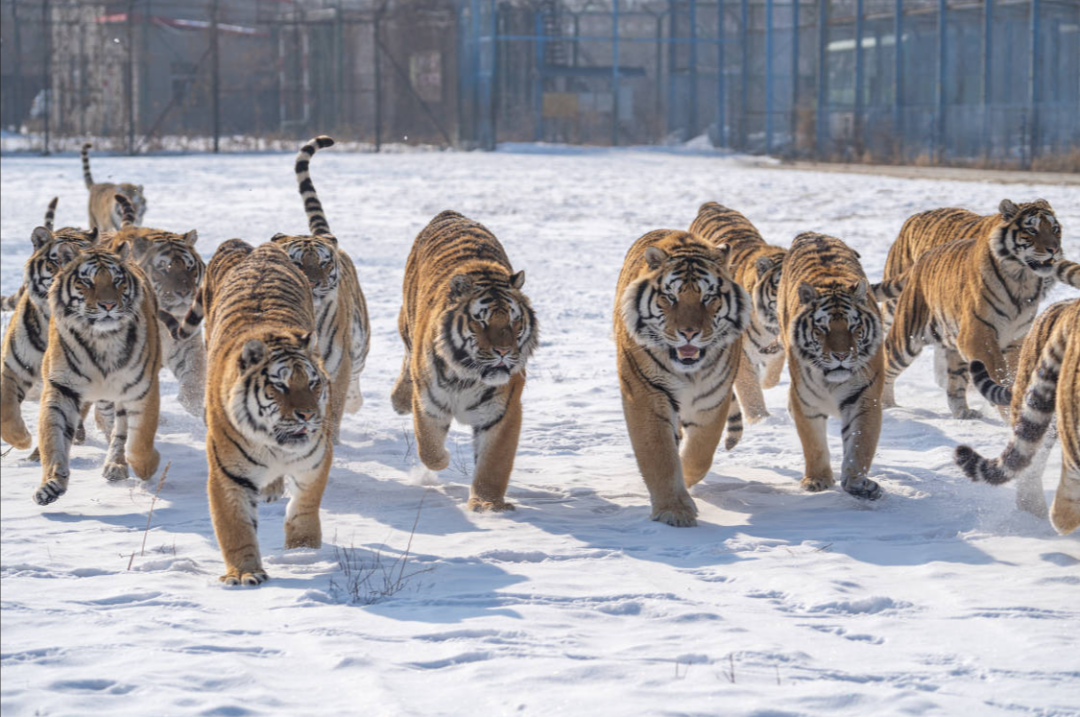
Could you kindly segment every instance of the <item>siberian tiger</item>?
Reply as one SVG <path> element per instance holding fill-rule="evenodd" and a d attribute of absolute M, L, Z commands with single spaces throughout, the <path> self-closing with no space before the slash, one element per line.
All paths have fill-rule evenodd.
<path fill-rule="evenodd" d="M 967 407 L 968 362 L 980 359 L 995 380 L 1008 386 L 1014 375 L 1020 344 L 1038 310 L 1038 306 L 1061 270 L 1061 227 L 1048 203 L 1042 200 L 1019 206 L 1008 200 L 1001 201 L 1000 214 L 983 218 L 961 209 L 940 209 L 915 215 L 906 222 L 886 264 L 886 277 L 902 269 L 907 271 L 907 282 L 894 308 L 894 321 L 885 343 L 887 365 L 884 398 L 886 405 L 894 405 L 893 384 L 902 371 L 906 369 L 926 344 L 933 343 L 945 350 L 948 369 L 947 395 L 950 412 L 955 418 L 971 418 L 979 414 Z M 942 237 L 954 238 L 976 236 L 942 243 Z"/>
<path fill-rule="evenodd" d="M 72 439 L 84 404 L 106 400 L 116 406 L 116 415 L 103 470 L 104 477 L 111 482 L 128 478 L 128 464 L 143 481 L 149 479 L 157 469 L 160 456 L 154 446 L 159 410 L 158 379 L 160 356 L 156 301 L 148 282 L 138 266 L 127 260 L 127 245 L 115 253 L 101 246 L 85 249 L 70 259 L 59 272 L 49 292 L 50 323 L 48 341 L 42 362 L 43 390 L 39 418 L 39 444 L 44 477 L 33 498 L 40 506 L 52 503 L 67 491 L 70 474 L 69 459 Z"/>
<path fill-rule="evenodd" d="M 697 508 L 687 489 L 706 476 L 727 421 L 727 450 L 738 442 L 742 430 L 741 417 L 733 403 L 733 388 L 743 353 L 743 334 L 751 322 L 751 297 L 733 278 L 729 265 L 730 249 L 725 243 L 715 246 L 690 233 L 673 230 L 655 230 L 639 238 L 628 251 L 617 283 L 614 328 L 623 411 L 638 466 L 650 495 L 652 519 L 677 527 L 696 525 Z"/>
<path fill-rule="evenodd" d="M 122 194 L 114 198 L 122 216 L 121 229 L 107 238 L 113 251 L 126 244 L 131 247 L 131 260 L 138 264 L 148 278 L 157 298 L 158 315 L 168 329 L 173 325 L 162 316 L 167 315 L 175 321 L 182 319 L 196 299 L 205 271 L 205 263 L 194 246 L 198 239 L 197 231 L 193 229 L 183 234 L 136 226 L 133 207 Z M 179 382 L 178 402 L 192 415 L 203 419 L 206 361 L 204 344 L 197 332 L 177 339 L 167 330 L 161 332 L 162 359 Z"/>
<path fill-rule="evenodd" d="M 5 441 L 19 449 L 30 448 L 32 438 L 22 418 L 20 405 L 40 386 L 42 361 L 48 342 L 51 311 L 48 298 L 50 288 L 66 263 L 94 245 L 97 239 L 97 231 L 92 229 L 88 232 L 68 227 L 53 232 L 49 225 L 35 228 L 31 237 L 34 251 L 24 268 L 24 282 L 17 294 L 13 315 L 3 338 L 0 374 L 0 433 Z M 85 436 L 80 420 L 73 439 L 80 443 Z M 55 198 L 49 209 L 55 210 Z M 51 217 L 46 215 L 48 225 Z"/>
<path fill-rule="evenodd" d="M 123 219 L 122 211 L 115 201 L 116 194 L 125 196 L 135 209 L 135 225 L 141 224 L 148 205 L 144 195 L 143 185 L 136 185 L 128 183 L 94 183 L 90 170 L 89 153 L 92 144 L 86 142 L 82 147 L 81 156 L 84 182 L 89 192 L 89 217 L 90 227 L 101 232 L 121 229 Z"/>
<path fill-rule="evenodd" d="M 882 488 L 868 476 L 880 433 L 882 413 L 880 398 L 883 384 L 882 328 L 880 315 L 856 252 L 839 239 L 809 231 L 796 237 L 789 251 L 779 289 L 779 321 L 791 379 L 789 407 L 803 447 L 806 471 L 801 486 L 812 493 L 834 485 L 826 434 L 827 416 L 840 416 L 842 424 L 843 459 L 841 465 L 841 485 L 846 492 L 861 498 L 878 499 Z"/>
<path fill-rule="evenodd" d="M 777 295 L 786 249 L 766 243 L 755 226 L 742 213 L 713 202 L 708 202 L 700 207 L 697 217 L 691 225 L 689 231 L 714 245 L 726 244 L 729 248 L 730 265 L 734 280 L 751 295 L 753 309 L 743 343 L 744 360 L 740 362 L 735 384 L 735 391 L 741 411 L 751 424 L 769 416 L 761 389 L 777 385 L 784 362 L 784 356 L 776 342 L 778 337 Z"/>
<path fill-rule="evenodd" d="M 309 283 L 281 248 L 269 242 L 256 249 L 236 238 L 221 244 L 208 265 L 204 295 L 209 366 L 206 400 L 209 509 L 227 570 L 220 580 L 228 585 L 258 585 L 268 578 L 262 565 L 257 534 L 257 503 L 261 500 L 275 500 L 285 484 L 291 493 L 285 519 L 285 548 L 321 547 L 319 508 L 332 460 L 331 427 L 327 419 L 330 380 L 323 369 L 314 332 L 315 318 Z"/>
<path fill-rule="evenodd" d="M 311 283 L 320 353 L 331 382 L 329 418 L 333 440 L 337 443 L 342 413 L 359 411 L 363 401 L 358 377 L 364 368 L 370 344 L 370 327 L 365 298 L 358 281 L 354 265 L 346 253 L 339 248 L 337 240 L 331 232 L 309 173 L 309 163 L 316 150 L 334 145 L 334 139 L 320 135 L 306 143 L 297 154 L 295 171 L 308 219 L 311 235 L 294 235 L 276 234 L 271 241 L 280 245 Z"/>
<path fill-rule="evenodd" d="M 473 428 L 475 470 L 468 505 L 472 510 L 512 510 L 514 506 L 504 499 L 514 462 L 522 418 L 521 397 L 525 382 L 525 366 L 538 342 L 538 324 L 528 299 L 521 290 L 525 279 L 524 271 L 514 272 L 503 246 L 488 229 L 456 212 L 443 211 L 418 234 L 407 261 L 403 285 L 404 301 L 397 321 L 405 349 L 401 372 L 392 391 L 392 405 L 398 414 L 412 413 L 419 458 L 433 472 L 446 468 L 451 457 L 443 445 L 453 418 Z"/>
<path fill-rule="evenodd" d="M 1068 534 L 1080 526 L 1080 299 L 1052 305 L 1034 326 L 1022 349 L 1020 371 L 1012 391 L 1013 437 L 1000 457 L 988 461 L 967 445 L 957 446 L 954 459 L 970 479 L 997 485 L 1024 475 L 1026 485 L 1018 495 L 1018 503 L 1024 508 L 1039 515 L 1046 511 L 1041 482 L 1042 474 L 1049 446 L 1040 446 L 1055 414 L 1062 445 L 1063 463 L 1060 481 L 1050 513 L 1051 522 L 1060 534 Z"/>

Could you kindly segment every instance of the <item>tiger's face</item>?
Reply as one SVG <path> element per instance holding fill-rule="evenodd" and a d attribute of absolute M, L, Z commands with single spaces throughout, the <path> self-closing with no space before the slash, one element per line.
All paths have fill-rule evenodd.
<path fill-rule="evenodd" d="M 460 372 L 491 386 L 503 385 L 524 368 L 538 341 L 535 315 L 526 296 L 521 291 L 525 277 L 523 271 L 508 276 L 492 273 L 457 275 L 449 283 L 450 302 L 439 323 L 441 330 L 437 343 L 439 354 Z"/>
<path fill-rule="evenodd" d="M 317 358 L 317 342 L 313 332 L 264 336 L 248 340 L 243 346 L 238 361 L 239 374 L 233 385 L 229 402 L 232 422 L 237 429 L 252 441 L 293 453 L 308 450 L 320 437 L 329 398 L 329 380 Z"/>
<path fill-rule="evenodd" d="M 270 240 L 281 245 L 293 262 L 307 278 L 312 288 L 314 302 L 317 306 L 335 293 L 339 284 L 341 272 L 336 239 L 332 235 L 294 236 L 277 234 Z"/>
<path fill-rule="evenodd" d="M 1006 198 L 1001 203 L 999 210 L 1005 223 L 1000 239 L 1002 246 L 999 250 L 1021 262 L 1040 276 L 1047 276 L 1053 273 L 1055 263 L 1062 258 L 1061 237 L 1061 226 L 1048 202 L 1042 198 L 1028 204 L 1017 205 Z"/>
<path fill-rule="evenodd" d="M 126 265 L 127 251 L 125 245 L 118 254 L 102 248 L 91 248 L 75 255 L 62 270 L 49 296 L 56 297 L 60 307 L 53 305 L 55 317 L 57 307 L 64 317 L 73 318 L 87 325 L 95 333 L 110 333 L 120 330 L 136 315 L 141 297 L 138 282 Z"/>
<path fill-rule="evenodd" d="M 650 246 L 645 252 L 646 274 L 628 286 L 622 298 L 623 318 L 628 331 L 640 345 L 665 351 L 675 371 L 688 374 L 698 369 L 709 354 L 719 350 L 736 339 L 749 324 L 750 296 L 732 279 L 727 266 L 728 245 L 721 245 L 715 248 L 681 247 L 671 255 L 656 246 Z"/>
<path fill-rule="evenodd" d="M 143 185 L 136 185 L 129 183 L 122 183 L 116 186 L 116 193 L 123 194 L 131 204 L 134 210 L 136 218 L 135 223 L 141 226 L 148 204 L 143 192 Z M 118 227 L 122 226 L 122 212 L 120 206 L 114 203 L 112 210 L 114 221 L 114 225 Z"/>
<path fill-rule="evenodd" d="M 60 272 L 64 264 L 80 252 L 93 246 L 97 238 L 97 230 L 84 231 L 68 227 L 53 232 L 45 227 L 39 227 L 34 230 L 31 238 L 34 248 L 34 252 L 24 267 L 24 283 L 30 292 L 31 300 L 40 308 L 44 309 L 47 304 L 48 293 L 54 279 Z"/>
<path fill-rule="evenodd" d="M 778 310 L 777 306 L 779 285 L 782 273 L 782 256 L 776 257 L 766 257 L 762 256 L 755 261 L 751 293 L 752 300 L 755 313 L 762 326 L 776 334 L 779 330 Z"/>
<path fill-rule="evenodd" d="M 804 281 L 798 288 L 799 309 L 792 324 L 792 343 L 801 358 L 822 372 L 828 383 L 840 383 L 847 380 L 873 357 L 881 344 L 882 337 L 880 317 L 870 309 L 867 301 L 868 285 L 864 279 L 851 286 L 819 290 Z"/>
<path fill-rule="evenodd" d="M 203 278 L 205 265 L 194 246 L 198 238 L 197 232 L 192 230 L 183 235 L 154 230 L 140 235 L 132 239 L 133 257 L 150 280 L 161 308 L 177 317 L 181 317 L 192 303 Z"/>

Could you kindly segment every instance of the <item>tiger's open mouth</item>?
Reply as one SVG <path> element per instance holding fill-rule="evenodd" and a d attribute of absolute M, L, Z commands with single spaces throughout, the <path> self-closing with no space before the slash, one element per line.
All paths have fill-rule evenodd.
<path fill-rule="evenodd" d="M 676 348 L 671 348 L 669 351 L 670 358 L 679 362 L 684 365 L 692 365 L 699 361 L 703 353 L 703 349 L 691 344 L 685 344 Z"/>

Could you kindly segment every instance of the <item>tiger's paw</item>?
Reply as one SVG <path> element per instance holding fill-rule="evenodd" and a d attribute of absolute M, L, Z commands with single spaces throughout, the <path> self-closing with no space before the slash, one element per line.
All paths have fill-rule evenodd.
<path fill-rule="evenodd" d="M 876 500 L 882 497 L 883 491 L 878 483 L 867 478 L 859 478 L 843 482 L 843 489 L 848 493 L 856 497 L 868 500 Z"/>
<path fill-rule="evenodd" d="M 831 476 L 817 477 L 805 476 L 800 483 L 801 488 L 806 491 L 814 493 L 823 491 L 829 489 L 835 482 Z"/>
<path fill-rule="evenodd" d="M 129 478 L 128 465 L 124 463 L 114 462 L 107 462 L 103 467 L 102 475 L 108 482 L 116 482 L 126 480 Z"/>
<path fill-rule="evenodd" d="M 268 574 L 262 569 L 257 569 L 250 572 L 242 572 L 238 569 L 232 568 L 224 575 L 220 576 L 219 580 L 226 586 L 243 586 L 250 587 L 257 586 L 267 581 L 269 578 Z"/>
<path fill-rule="evenodd" d="M 36 503 L 41 506 L 45 506 L 54 502 L 67 491 L 67 477 L 62 477 L 56 476 L 51 479 L 43 483 L 34 493 L 33 498 Z"/>
<path fill-rule="evenodd" d="M 264 487 L 260 492 L 260 496 L 265 503 L 272 503 L 277 501 L 284 495 L 285 487 L 284 478 L 280 477 Z"/>
<path fill-rule="evenodd" d="M 358 383 L 354 380 L 348 389 L 344 406 L 344 411 L 351 414 L 356 413 L 360 410 L 364 402 Z"/>
<path fill-rule="evenodd" d="M 448 467 L 450 463 L 450 453 L 444 448 L 434 455 L 421 453 L 420 456 L 421 460 L 428 469 L 434 471 L 441 471 Z"/>
<path fill-rule="evenodd" d="M 13 421 L 3 427 L 2 434 L 2 439 L 17 449 L 22 450 L 32 447 L 32 436 L 20 418 L 18 421 Z"/>
<path fill-rule="evenodd" d="M 664 523 L 674 527 L 692 527 L 697 526 L 697 508 L 692 498 L 688 495 L 678 495 L 666 503 L 659 505 L 654 505 L 650 520 Z"/>
<path fill-rule="evenodd" d="M 27 458 L 27 460 L 37 462 L 41 461 L 40 451 L 40 447 L 35 447 L 31 454 Z"/>
<path fill-rule="evenodd" d="M 502 499 L 487 500 L 477 497 L 470 497 L 466 507 L 475 512 L 484 512 L 488 511 L 495 512 L 513 511 L 517 509 L 513 504 Z"/>
<path fill-rule="evenodd" d="M 959 420 L 972 420 L 981 418 L 981 413 L 977 410 L 965 407 L 958 409 L 952 411 L 952 417 Z"/>
<path fill-rule="evenodd" d="M 86 437 L 86 431 L 84 422 L 81 419 L 78 426 L 74 433 L 73 442 L 76 445 L 81 445 L 85 443 Z"/>
<path fill-rule="evenodd" d="M 321 531 L 318 526 L 306 530 L 302 529 L 289 530 L 287 525 L 284 549 L 311 548 L 319 549 L 322 545 L 321 536 Z"/>
<path fill-rule="evenodd" d="M 156 471 L 160 462 L 160 454 L 156 449 L 152 449 L 148 455 L 142 456 L 129 455 L 128 461 L 132 469 L 139 478 L 145 481 L 150 479 Z"/>

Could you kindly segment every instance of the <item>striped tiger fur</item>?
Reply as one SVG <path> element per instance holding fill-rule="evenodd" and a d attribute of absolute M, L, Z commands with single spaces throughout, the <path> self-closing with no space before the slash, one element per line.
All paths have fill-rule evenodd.
<path fill-rule="evenodd" d="M 726 244 L 729 248 L 729 260 L 734 280 L 750 294 L 753 308 L 749 326 L 743 340 L 744 359 L 740 363 L 735 383 L 735 393 L 742 413 L 752 425 L 769 415 L 761 389 L 777 385 L 784 362 L 784 355 L 778 348 L 777 291 L 787 250 L 781 247 L 767 244 L 755 226 L 742 213 L 710 201 L 701 207 L 689 231 L 716 246 Z"/>
<path fill-rule="evenodd" d="M 320 349 L 325 368 L 332 381 L 330 418 L 334 443 L 338 441 L 341 418 L 344 412 L 355 413 L 364 404 L 359 382 L 370 346 L 370 325 L 365 298 L 359 283 L 354 265 L 346 253 L 339 248 L 337 240 L 331 232 L 309 172 L 310 160 L 318 149 L 333 146 L 334 139 L 320 135 L 302 146 L 296 158 L 295 172 L 308 220 L 310 235 L 275 235 L 271 240 L 280 245 L 311 283 Z"/>
<path fill-rule="evenodd" d="M 397 323 L 405 348 L 401 371 L 392 392 L 392 403 L 397 414 L 412 414 L 419 458 L 429 470 L 445 469 L 451 460 L 444 443 L 453 418 L 472 427 L 475 470 L 468 503 L 470 509 L 502 511 L 514 508 L 505 498 L 516 452 L 522 416 L 521 397 L 525 382 L 525 366 L 538 342 L 538 323 L 526 295 L 521 291 L 525 278 L 524 271 L 514 272 L 503 246 L 488 229 L 455 212 L 444 211 L 431 220 L 416 238 L 407 261 L 403 284 L 404 299 Z"/>
<path fill-rule="evenodd" d="M 83 405 L 104 400 L 115 406 L 115 424 L 110 439 L 102 474 L 107 480 L 116 481 L 128 478 L 128 465 L 143 480 L 149 479 L 157 469 L 160 456 L 154 446 L 159 410 L 158 375 L 161 359 L 155 296 L 140 267 L 128 260 L 126 244 L 117 253 L 101 246 L 84 250 L 63 266 L 49 290 L 50 319 L 48 343 L 42 362 L 43 388 L 39 418 L 39 444 L 44 477 L 33 498 L 40 506 L 52 503 L 67 491 L 70 474 L 69 460 L 71 444 Z"/>
<path fill-rule="evenodd" d="M 614 326 L 619 376 L 624 415 L 637 462 L 650 495 L 652 519 L 677 527 L 696 525 L 697 508 L 687 489 L 706 476 L 725 426 L 728 421 L 727 449 L 733 448 L 741 433 L 741 418 L 733 400 L 736 377 L 744 352 L 743 335 L 751 323 L 752 298 L 735 280 L 729 264 L 731 250 L 727 244 L 713 245 L 695 234 L 674 230 L 655 230 L 639 238 L 628 251 L 617 283 Z"/>
<path fill-rule="evenodd" d="M 1080 289 L 1080 264 L 1064 259 L 1060 259 L 1054 266 L 1054 277 L 1057 282 L 1067 285 L 1073 288 Z"/>
<path fill-rule="evenodd" d="M 15 293 L 9 296 L 0 296 L 0 310 L 7 311 L 14 311 L 26 290 L 26 283 L 24 282 Z M 55 214 L 58 203 L 58 197 L 54 197 L 49 204 L 44 218 L 43 225 L 49 232 L 54 233 L 54 226 Z M 89 238 L 90 233 L 66 226 L 60 233 L 65 234 L 79 233 Z M 93 230 L 93 236 L 91 243 L 96 242 L 97 232 Z M 43 291 L 41 305 L 45 303 Z"/>
<path fill-rule="evenodd" d="M 33 399 L 41 383 L 41 368 L 49 338 L 49 324 L 51 313 L 48 297 L 51 286 L 66 264 L 81 252 L 95 246 L 97 230 L 87 232 L 68 227 L 55 232 L 43 226 L 35 228 L 31 237 L 34 251 L 24 268 L 24 281 L 18 293 L 13 315 L 4 335 L 0 357 L 0 434 L 5 441 L 19 449 L 30 448 L 32 438 L 22 418 L 21 407 L 24 400 Z M 86 435 L 80 420 L 74 438 L 80 444 Z"/>
<path fill-rule="evenodd" d="M 277 499 L 286 475 L 291 495 L 285 515 L 285 548 L 321 547 L 319 509 L 333 456 L 328 409 L 331 381 L 323 367 L 314 331 L 315 317 L 309 282 L 280 247 L 270 242 L 255 249 L 238 238 L 223 242 L 209 262 L 205 284 L 206 330 L 209 364 L 206 403 L 210 512 L 227 571 L 219 578 L 227 585 L 256 585 L 268 579 L 261 561 L 257 532 L 258 501 Z"/>
<path fill-rule="evenodd" d="M 1063 462 L 1061 477 L 1050 512 L 1051 523 L 1060 534 L 1068 534 L 1080 526 L 1080 300 L 1074 300 L 1059 311 L 1051 333 L 1039 352 L 1037 367 L 1028 377 L 1029 383 L 1020 403 L 1021 408 L 1013 414 L 1013 437 L 1000 457 L 988 461 L 967 445 L 957 446 L 954 459 L 970 479 L 999 485 L 1027 472 L 1041 494 L 1041 465 L 1031 465 L 1044 450 L 1040 446 L 1055 415 L 1062 444 Z M 1037 463 L 1046 463 L 1044 454 Z"/>
<path fill-rule="evenodd" d="M 109 237 L 109 246 L 115 251 L 125 244 L 131 248 L 131 260 L 137 263 L 149 280 L 157 298 L 158 316 L 165 328 L 161 335 L 163 361 L 179 382 L 178 399 L 182 407 L 193 416 L 203 418 L 206 368 L 205 344 L 194 331 L 183 337 L 174 337 L 172 325 L 186 315 L 197 299 L 205 271 L 205 264 L 195 246 L 199 234 L 193 229 L 183 234 L 152 228 L 136 226 L 134 208 L 124 195 L 116 194 L 115 201 L 122 215 L 121 229 Z M 162 319 L 167 315 L 171 320 Z"/>
<path fill-rule="evenodd" d="M 841 484 L 844 490 L 857 497 L 876 499 L 882 495 L 880 486 L 868 477 L 881 428 L 883 369 L 881 318 L 856 252 L 838 238 L 810 232 L 797 235 L 788 254 L 780 287 L 779 319 L 791 377 L 789 408 L 802 444 L 806 470 L 800 485 L 810 492 L 822 491 L 834 484 L 826 436 L 827 416 L 840 416 L 843 457 L 841 465 Z"/>
<path fill-rule="evenodd" d="M 94 183 L 90 169 L 89 154 L 92 144 L 86 143 L 82 146 L 81 154 L 84 184 L 90 192 L 88 210 L 90 227 L 101 232 L 119 230 L 122 225 L 122 209 L 115 203 L 115 196 L 119 194 L 127 198 L 135 210 L 134 224 L 141 224 L 148 205 L 144 193 L 143 185 L 137 185 L 129 183 Z"/>
<path fill-rule="evenodd" d="M 1055 266 L 1061 259 L 1061 227 L 1048 203 L 1042 200 L 1019 206 L 1005 199 L 997 215 L 982 217 L 960 209 L 942 209 L 921 213 L 908 219 L 886 262 L 886 276 L 894 276 L 901 270 L 908 272 L 908 281 L 893 308 L 894 321 L 886 341 L 886 405 L 895 405 L 893 386 L 897 378 L 928 343 L 945 351 L 948 370 L 947 395 L 950 412 L 956 418 L 972 418 L 979 414 L 966 406 L 969 362 L 980 360 L 995 380 L 1008 386 L 1014 375 L 1021 342 L 1037 312 L 1039 303 L 1055 281 Z M 943 243 L 941 237 L 975 237 Z"/>
<path fill-rule="evenodd" d="M 1031 381 L 1035 376 L 1043 350 L 1050 340 L 1055 330 L 1078 300 L 1056 302 L 1048 307 L 1035 320 L 1022 345 L 1016 377 L 1011 388 L 1000 385 L 991 378 L 981 362 L 973 361 L 971 365 L 971 378 L 983 396 L 993 404 L 1009 406 L 1009 420 L 1015 427 L 1025 408 L 1025 397 Z M 1020 471 L 1017 494 L 1017 505 L 1021 509 L 1043 518 L 1047 517 L 1048 511 L 1042 485 L 1044 468 L 1056 438 L 1056 433 L 1051 425 L 1049 437 L 1041 441 L 1041 447 L 1034 455 L 1030 466 L 1025 470 Z"/>

